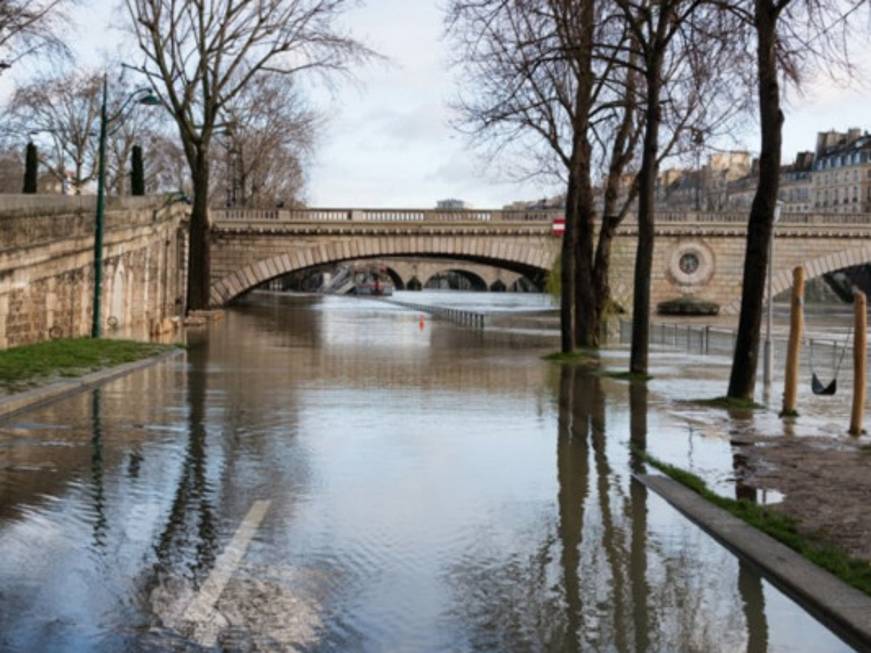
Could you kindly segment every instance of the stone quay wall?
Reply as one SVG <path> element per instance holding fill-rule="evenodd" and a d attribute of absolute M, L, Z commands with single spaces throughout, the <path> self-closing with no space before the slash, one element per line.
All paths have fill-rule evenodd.
<path fill-rule="evenodd" d="M 93 255 L 95 212 L 95 197 L 32 196 L 0 195 L 0 349 L 54 338 L 87 336 L 91 327 L 94 278 Z M 142 337 L 160 331 L 168 319 L 182 314 L 186 292 L 186 205 L 168 204 L 159 198 L 118 198 L 108 202 L 104 232 L 102 300 L 102 322 L 104 333 Z"/>

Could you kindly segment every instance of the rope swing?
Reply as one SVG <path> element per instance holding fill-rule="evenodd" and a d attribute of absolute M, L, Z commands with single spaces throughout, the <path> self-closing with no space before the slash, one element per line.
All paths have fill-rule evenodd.
<path fill-rule="evenodd" d="M 837 390 L 837 382 L 840 371 L 847 349 L 848 342 L 852 339 L 853 333 L 852 327 L 842 345 L 841 352 L 833 372 L 833 377 L 828 385 L 823 385 L 816 372 L 814 362 L 814 349 L 813 342 L 811 339 L 810 354 L 810 365 L 812 374 L 811 383 L 812 392 L 816 395 L 827 396 L 835 395 Z M 834 344 L 837 352 L 837 343 L 835 345 Z"/>

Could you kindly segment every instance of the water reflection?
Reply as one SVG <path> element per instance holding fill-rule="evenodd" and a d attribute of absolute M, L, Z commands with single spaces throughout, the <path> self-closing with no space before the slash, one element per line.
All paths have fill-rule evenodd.
<path fill-rule="evenodd" d="M 103 445 L 103 435 L 101 417 L 101 391 L 98 387 L 91 392 L 91 415 L 92 425 L 91 448 L 91 470 L 93 509 L 94 513 L 93 524 L 93 543 L 95 549 L 100 550 L 105 546 L 108 526 L 105 508 Z"/>
<path fill-rule="evenodd" d="M 641 651 L 837 650 L 830 635 L 632 477 L 645 469 L 639 452 L 669 439 L 685 447 L 685 431 L 665 427 L 644 385 L 603 378 L 582 367 L 553 367 L 539 360 L 547 348 L 435 322 L 421 335 L 415 314 L 364 300 L 297 299 L 240 307 L 215 326 L 181 358 L 41 409 L 18 426 L 8 427 L 0 461 L 16 468 L 0 470 L 0 650 L 197 650 L 183 616 L 255 501 L 268 499 L 271 507 L 215 607 L 227 624 L 218 641 L 228 650 L 383 651 Z M 52 460 L 51 471 L 32 464 Z"/>
<path fill-rule="evenodd" d="M 217 543 L 212 492 L 207 479 L 207 445 L 206 408 L 208 343 L 201 343 L 191 347 L 189 354 L 189 367 L 186 374 L 188 411 L 187 444 L 171 506 L 165 526 L 158 539 L 155 549 L 159 571 L 179 573 L 178 564 L 182 563 L 187 569 L 187 575 L 195 584 L 214 564 Z"/>
<path fill-rule="evenodd" d="M 585 501 L 589 491 L 588 437 L 590 425 L 590 409 L 595 400 L 591 381 L 593 377 L 583 374 L 579 379 L 574 367 L 564 366 L 561 371 L 559 397 L 559 411 L 557 442 L 557 478 L 559 489 L 557 500 L 559 508 L 558 535 L 561 547 L 560 559 L 566 606 L 566 629 L 560 650 L 573 652 L 579 650 L 584 618 L 580 582 L 580 559 L 583 530 Z"/>
<path fill-rule="evenodd" d="M 649 591 L 647 576 L 647 487 L 636 480 L 631 480 L 630 486 L 631 541 L 630 548 L 630 566 L 629 575 L 632 580 L 633 621 L 635 640 L 634 651 L 647 651 L 649 647 L 649 613 L 648 609 Z M 630 439 L 629 468 L 633 474 L 643 473 L 645 469 L 642 454 L 647 448 L 648 389 L 645 382 L 633 381 L 629 383 Z"/>

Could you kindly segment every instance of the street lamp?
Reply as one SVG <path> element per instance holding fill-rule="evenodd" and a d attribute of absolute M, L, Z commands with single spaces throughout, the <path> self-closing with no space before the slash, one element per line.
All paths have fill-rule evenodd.
<path fill-rule="evenodd" d="M 97 186 L 97 201 L 94 240 L 94 264 L 95 268 L 93 302 L 91 338 L 99 338 L 101 334 L 101 297 L 103 254 L 103 241 L 105 202 L 105 166 L 107 131 L 109 123 L 122 119 L 128 108 L 134 103 L 150 106 L 160 105 L 162 101 L 146 88 L 137 89 L 129 95 L 115 114 L 111 116 L 107 116 L 107 74 L 103 74 L 102 97 L 100 121 L 98 171 Z"/>
<path fill-rule="evenodd" d="M 764 386 L 770 386 L 772 379 L 773 359 L 774 355 L 772 341 L 773 302 L 772 285 L 772 281 L 774 262 L 775 228 L 781 216 L 783 201 L 777 200 L 775 207 L 772 231 L 769 242 L 767 281 L 767 292 L 768 296 L 767 309 L 766 335 L 764 349 Z"/>

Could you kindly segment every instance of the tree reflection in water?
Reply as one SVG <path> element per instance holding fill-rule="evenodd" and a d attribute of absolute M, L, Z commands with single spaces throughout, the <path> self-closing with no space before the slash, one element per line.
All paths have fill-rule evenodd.
<path fill-rule="evenodd" d="M 651 530 L 648 491 L 628 474 L 645 472 L 640 452 L 646 449 L 648 397 L 645 383 L 622 384 L 603 380 L 582 367 L 564 367 L 560 374 L 556 448 L 557 506 L 540 511 L 532 547 L 497 557 L 489 547 L 482 556 L 471 552 L 449 575 L 458 601 L 452 615 L 464 625 L 472 650 L 529 651 L 684 651 L 765 650 L 767 640 L 760 579 L 717 548 L 713 559 L 704 559 L 698 544 L 707 537 L 683 525 L 673 531 Z M 626 442 L 615 425 L 624 423 L 626 401 L 618 393 L 628 391 L 630 448 L 627 462 L 612 463 L 608 454 Z M 606 396 L 614 401 L 615 417 L 608 432 Z M 607 396 L 602 383 L 610 383 Z M 738 571 L 738 587 L 732 583 Z"/>
<path fill-rule="evenodd" d="M 91 404 L 91 472 L 94 517 L 93 532 L 94 550 L 102 550 L 105 546 L 108 528 L 105 510 L 103 434 L 101 415 L 101 391 L 98 387 L 92 391 Z"/>
<path fill-rule="evenodd" d="M 189 407 L 188 428 L 188 439 L 180 472 L 167 521 L 156 545 L 156 551 L 159 571 L 168 572 L 171 568 L 178 576 L 186 566 L 187 574 L 195 584 L 206 576 L 216 557 L 216 534 L 212 490 L 207 478 L 206 382 L 208 350 L 208 343 L 201 343 L 189 349 L 188 358 L 189 363 L 186 378 Z"/>

